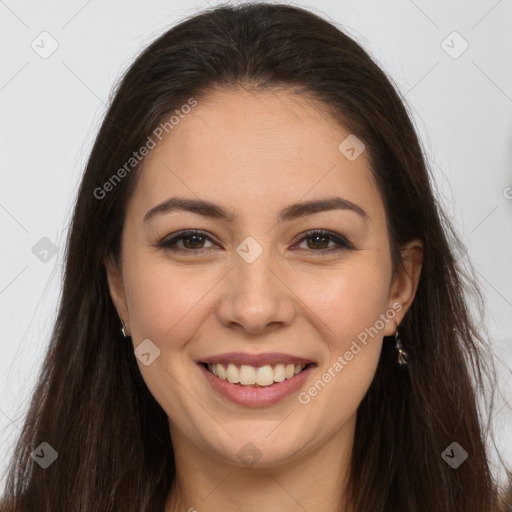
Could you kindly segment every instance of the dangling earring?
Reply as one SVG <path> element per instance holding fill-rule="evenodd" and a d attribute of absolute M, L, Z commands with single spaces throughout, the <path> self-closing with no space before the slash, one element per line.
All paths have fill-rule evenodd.
<path fill-rule="evenodd" d="M 396 321 L 395 322 L 395 327 L 396 331 L 395 336 L 396 343 L 395 348 L 397 349 L 398 353 L 398 363 L 403 366 L 408 364 L 408 354 L 403 350 L 401 341 L 399 337 L 398 328 Z"/>
<path fill-rule="evenodd" d="M 120 324 L 121 322 L 121 326 L 120 328 L 122 333 L 125 338 L 128 337 L 126 333 L 126 331 L 125 326 L 123 321 L 121 319 Z"/>

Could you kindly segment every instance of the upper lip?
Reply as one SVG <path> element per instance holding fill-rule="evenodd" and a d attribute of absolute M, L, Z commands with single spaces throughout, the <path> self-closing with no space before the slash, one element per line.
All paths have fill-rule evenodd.
<path fill-rule="evenodd" d="M 287 364 L 305 364 L 312 363 L 312 360 L 291 355 L 282 353 L 270 353 L 252 354 L 240 352 L 231 352 L 207 357 L 198 361 L 200 363 L 204 363 L 213 364 L 217 363 L 224 364 L 232 363 L 236 365 L 245 365 L 257 367 L 266 365 Z"/>

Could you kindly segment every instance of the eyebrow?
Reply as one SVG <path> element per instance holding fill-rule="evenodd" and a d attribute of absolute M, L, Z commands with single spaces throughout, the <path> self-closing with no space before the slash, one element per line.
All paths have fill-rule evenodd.
<path fill-rule="evenodd" d="M 144 215 L 144 222 L 148 221 L 157 215 L 163 214 L 178 210 L 191 212 L 206 217 L 222 220 L 228 222 L 233 222 L 236 218 L 235 212 L 209 201 L 178 197 L 172 197 L 152 208 Z M 362 217 L 366 223 L 370 219 L 367 213 L 363 208 L 348 200 L 340 197 L 330 197 L 330 198 L 294 203 L 284 208 L 278 213 L 277 222 L 281 223 L 304 217 L 316 213 L 333 210 L 347 210 L 352 211 Z"/>

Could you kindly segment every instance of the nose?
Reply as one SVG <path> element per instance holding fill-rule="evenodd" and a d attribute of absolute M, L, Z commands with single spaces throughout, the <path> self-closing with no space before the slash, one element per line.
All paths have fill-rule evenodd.
<path fill-rule="evenodd" d="M 281 327 L 291 325 L 296 314 L 296 298 L 287 281 L 284 270 L 275 265 L 264 251 L 255 261 L 249 263 L 238 256 L 234 258 L 234 265 L 222 284 L 222 294 L 217 310 L 217 317 L 224 326 L 241 330 L 253 334 L 260 334 Z"/>

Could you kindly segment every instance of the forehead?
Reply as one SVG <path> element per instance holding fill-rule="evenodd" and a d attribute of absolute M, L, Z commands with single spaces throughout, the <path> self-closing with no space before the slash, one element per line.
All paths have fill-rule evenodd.
<path fill-rule="evenodd" d="M 263 204 L 266 209 L 302 200 L 338 195 L 357 203 L 365 202 L 371 216 L 382 212 L 382 204 L 364 151 L 356 160 L 349 160 L 339 146 L 351 134 L 332 118 L 324 104 L 309 97 L 282 91 L 251 92 L 243 90 L 214 91 L 201 99 L 189 113 L 181 115 L 179 121 L 149 154 L 143 164 L 141 175 L 132 199 L 141 213 L 170 196 L 178 195 L 220 202 L 243 215 L 252 205 L 260 211 Z"/>

